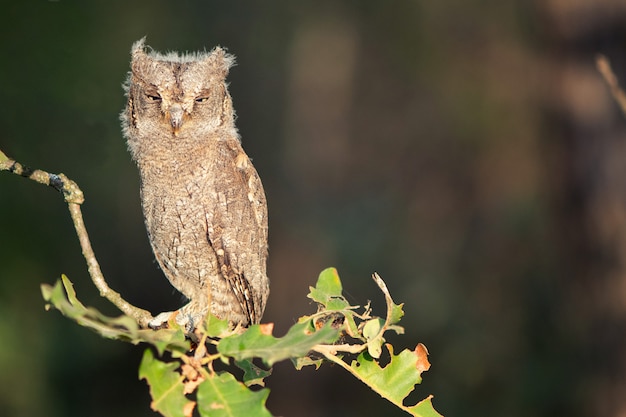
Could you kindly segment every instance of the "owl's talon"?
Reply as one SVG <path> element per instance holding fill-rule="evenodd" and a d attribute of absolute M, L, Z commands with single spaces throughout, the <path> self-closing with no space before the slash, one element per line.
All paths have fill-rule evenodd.
<path fill-rule="evenodd" d="M 171 312 L 164 312 L 160 313 L 151 320 L 148 324 L 151 329 L 156 330 L 165 329 L 170 327 L 169 324 L 170 321 L 175 320 L 176 324 L 184 328 L 187 333 L 192 333 L 195 328 L 195 324 L 194 317 L 190 314 L 185 314 L 179 310 Z"/>
<path fill-rule="evenodd" d="M 148 324 L 151 329 L 155 330 L 164 329 L 169 327 L 168 322 L 176 312 L 162 312 L 153 318 Z"/>

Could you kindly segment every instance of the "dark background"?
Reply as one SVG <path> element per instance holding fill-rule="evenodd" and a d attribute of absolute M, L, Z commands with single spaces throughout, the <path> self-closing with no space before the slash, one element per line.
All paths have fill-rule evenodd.
<path fill-rule="evenodd" d="M 276 334 L 281 334 L 301 315 L 315 310 L 305 295 L 323 268 L 336 265 L 353 304 L 372 300 L 376 311 L 383 313 L 384 301 L 369 276 L 374 271 L 381 273 L 397 302 L 405 302 L 405 335 L 394 340 L 400 349 L 422 342 L 430 349 L 432 366 L 412 399 L 434 394 L 435 408 L 446 416 L 615 416 L 626 412 L 626 123 L 594 67 L 596 53 L 605 53 L 626 85 L 626 5 L 622 0 L 582 1 L 537 0 L 533 1 L 231 1 L 59 1 L 2 2 L 0 17 L 0 150 L 30 166 L 65 173 L 80 184 L 87 198 L 83 211 L 92 242 L 109 284 L 132 302 L 156 312 L 179 307 L 180 301 L 152 259 L 140 211 L 137 174 L 121 137 L 118 115 L 124 105 L 123 88 L 132 43 L 145 35 L 156 50 L 201 50 L 218 44 L 228 47 L 238 60 L 229 77 L 243 143 L 263 179 L 269 203 L 271 293 L 264 321 L 276 323 Z M 52 189 L 6 174 L 0 176 L 0 416 L 151 416 L 147 386 L 136 375 L 143 348 L 103 339 L 44 308 L 38 287 L 67 273 L 84 302 L 116 315 L 91 285 L 64 202 Z M 323 416 L 404 415 L 335 366 L 297 373 L 286 363 L 275 366 L 268 406 L 274 415 L 306 417 Z"/>

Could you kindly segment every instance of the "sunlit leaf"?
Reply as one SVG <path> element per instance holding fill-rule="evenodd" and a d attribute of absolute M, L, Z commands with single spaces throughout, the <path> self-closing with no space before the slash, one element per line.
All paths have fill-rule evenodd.
<path fill-rule="evenodd" d="M 414 416 L 419 417 L 444 417 L 435 410 L 432 404 L 432 395 L 424 399 L 414 406 L 408 407 L 408 411 Z"/>
<path fill-rule="evenodd" d="M 136 344 L 144 342 L 154 345 L 161 353 L 166 350 L 184 352 L 188 351 L 190 347 L 181 329 L 164 329 L 160 330 L 140 329 L 135 320 L 128 316 L 122 315 L 118 317 L 108 317 L 92 307 L 86 307 L 78 300 L 72 282 L 64 275 L 52 286 L 42 283 L 41 288 L 43 299 L 48 303 L 45 308 L 53 307 L 67 317 L 84 327 L 90 328 L 105 338 L 116 339 Z"/>
<path fill-rule="evenodd" d="M 279 361 L 306 355 L 312 347 L 318 344 L 334 342 L 339 335 L 339 331 L 331 327 L 330 323 L 318 330 L 313 332 L 309 322 L 293 324 L 285 336 L 279 338 L 263 333 L 259 325 L 253 325 L 243 334 L 231 336 L 221 339 L 218 345 L 218 351 L 222 354 L 240 360 L 257 357 L 262 358 L 264 362 L 270 366 Z"/>
<path fill-rule="evenodd" d="M 233 375 L 225 373 L 213 374 L 198 386 L 197 397 L 198 405 L 197 409 L 202 417 L 271 417 L 271 415 L 265 407 L 265 402 L 269 394 L 269 390 L 264 388 L 259 391 L 252 391 L 240 382 L 235 379 Z"/>
<path fill-rule="evenodd" d="M 363 334 L 367 341 L 367 348 L 370 355 L 374 358 L 380 358 L 382 351 L 382 344 L 384 343 L 384 339 L 380 333 L 382 328 L 386 322 L 380 318 L 375 318 L 367 321 L 363 328 Z"/>
<path fill-rule="evenodd" d="M 310 292 L 307 297 L 317 302 L 322 305 L 328 310 L 341 310 L 350 307 L 349 303 L 344 298 L 342 295 L 342 285 L 337 272 L 336 268 L 328 268 L 320 273 L 315 287 L 310 287 Z"/>
<path fill-rule="evenodd" d="M 391 312 L 389 324 L 394 324 L 400 321 L 400 320 L 404 315 L 404 313 L 403 309 L 404 303 L 396 304 L 392 302 L 392 310 Z"/>
<path fill-rule="evenodd" d="M 149 386 L 152 399 L 151 408 L 166 417 L 186 417 L 185 413 L 189 410 L 191 401 L 184 394 L 183 377 L 176 371 L 179 366 L 179 362 L 167 363 L 163 362 L 154 357 L 151 350 L 147 349 L 144 353 L 139 369 L 139 379 L 146 379 Z"/>
<path fill-rule="evenodd" d="M 321 291 L 330 296 L 342 296 L 342 284 L 336 269 L 331 267 L 326 269 L 321 272 L 316 283 L 315 288 Z"/>
<path fill-rule="evenodd" d="M 357 375 L 374 390 L 386 398 L 395 403 L 401 403 L 409 394 L 413 390 L 415 385 L 421 383 L 421 372 L 418 371 L 417 366 L 418 356 L 411 350 L 406 349 L 396 356 L 390 351 L 390 361 L 383 369 L 378 362 L 367 353 L 363 352 L 352 362 L 351 367 Z"/>
<path fill-rule="evenodd" d="M 367 321 L 363 328 L 363 334 L 367 340 L 371 340 L 378 335 L 381 329 L 384 324 L 384 320 L 380 318 L 375 318 Z"/>

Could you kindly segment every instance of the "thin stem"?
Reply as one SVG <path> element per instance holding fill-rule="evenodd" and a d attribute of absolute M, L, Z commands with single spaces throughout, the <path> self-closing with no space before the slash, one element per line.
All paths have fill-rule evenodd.
<path fill-rule="evenodd" d="M 312 350 L 322 354 L 328 353 L 334 355 L 338 352 L 342 352 L 354 354 L 359 353 L 364 350 L 367 346 L 366 342 L 365 344 L 348 344 L 334 345 L 320 344 L 313 346 Z"/>

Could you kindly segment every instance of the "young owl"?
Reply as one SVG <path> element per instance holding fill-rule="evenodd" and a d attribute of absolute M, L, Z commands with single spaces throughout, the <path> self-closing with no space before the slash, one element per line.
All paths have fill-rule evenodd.
<path fill-rule="evenodd" d="M 126 109 L 121 114 L 123 129 L 131 155 L 138 167 L 141 180 L 141 201 L 149 239 L 155 256 L 161 268 L 173 286 L 189 299 L 189 303 L 180 308 L 176 321 L 192 330 L 209 311 L 219 317 L 244 326 L 260 322 L 269 292 L 269 282 L 266 271 L 268 225 L 266 200 L 260 178 L 242 147 L 234 121 L 234 111 L 225 78 L 235 59 L 218 46 L 209 53 L 161 54 L 146 50 L 143 38 L 133 45 L 131 67 L 125 87 L 128 100 Z M 157 316 L 150 326 L 162 325 L 173 313 L 169 312 Z"/>

